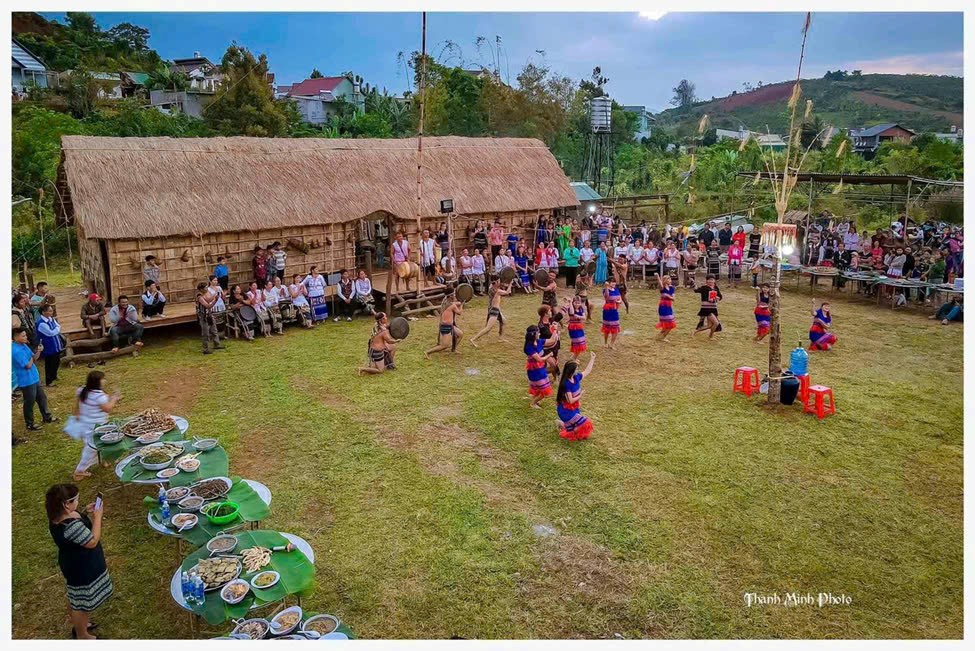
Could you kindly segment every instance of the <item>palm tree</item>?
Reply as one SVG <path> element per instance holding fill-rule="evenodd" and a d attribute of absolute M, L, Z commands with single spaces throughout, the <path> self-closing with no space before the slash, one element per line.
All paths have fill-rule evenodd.
<path fill-rule="evenodd" d="M 147 85 L 150 90 L 161 90 L 173 92 L 184 91 L 189 88 L 189 79 L 187 75 L 180 71 L 175 71 L 166 65 L 162 65 L 154 71 L 150 72 Z"/>

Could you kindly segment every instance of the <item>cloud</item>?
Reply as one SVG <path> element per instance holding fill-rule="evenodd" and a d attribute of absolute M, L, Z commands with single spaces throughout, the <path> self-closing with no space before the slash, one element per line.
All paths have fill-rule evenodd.
<path fill-rule="evenodd" d="M 639 16 L 644 19 L 652 21 L 658 21 L 669 12 L 663 11 L 639 11 Z"/>
<path fill-rule="evenodd" d="M 963 51 L 953 51 L 923 54 L 894 56 L 876 59 L 858 60 L 843 63 L 839 68 L 850 70 L 858 69 L 866 73 L 905 74 L 919 74 L 952 75 L 963 76 L 964 64 L 964 56 Z"/>

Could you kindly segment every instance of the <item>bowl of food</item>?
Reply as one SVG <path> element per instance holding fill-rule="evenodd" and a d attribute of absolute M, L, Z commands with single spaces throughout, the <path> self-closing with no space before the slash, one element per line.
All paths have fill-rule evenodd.
<path fill-rule="evenodd" d="M 177 530 L 186 528 L 186 530 L 194 528 L 199 520 L 198 516 L 192 513 L 182 513 L 172 516 L 171 521 L 172 524 Z"/>
<path fill-rule="evenodd" d="M 209 450 L 217 446 L 218 442 L 216 438 L 206 438 L 204 439 L 200 439 L 193 442 L 193 448 L 199 451 L 204 451 Z"/>
<path fill-rule="evenodd" d="M 156 473 L 157 478 L 164 479 L 168 479 L 174 476 L 181 471 L 177 468 L 165 468 Z"/>
<path fill-rule="evenodd" d="M 211 539 L 206 545 L 207 550 L 213 553 L 230 553 L 235 549 L 238 543 L 238 540 L 235 536 L 227 534 L 222 534 Z"/>
<path fill-rule="evenodd" d="M 139 436 L 135 438 L 135 442 L 143 445 L 148 444 L 154 443 L 160 440 L 165 433 L 166 432 L 149 432 Z"/>
<path fill-rule="evenodd" d="M 242 601 L 250 590 L 250 587 L 247 581 L 240 579 L 236 579 L 226 584 L 220 593 L 222 599 L 229 604 L 233 605 Z"/>
<path fill-rule="evenodd" d="M 199 511 L 202 506 L 203 506 L 204 502 L 203 498 L 192 494 L 180 500 L 177 504 L 183 511 Z"/>
<path fill-rule="evenodd" d="M 221 502 L 212 502 L 200 510 L 206 515 L 211 524 L 222 525 L 231 523 L 239 517 L 240 508 L 237 502 L 227 501 Z"/>
<path fill-rule="evenodd" d="M 162 451 L 153 450 L 141 457 L 140 462 L 143 467 L 148 470 L 155 470 L 157 471 L 167 467 L 172 463 L 173 457 Z"/>
<path fill-rule="evenodd" d="M 302 626 L 302 631 L 309 631 L 322 636 L 329 634 L 338 629 L 341 621 L 336 617 L 329 614 L 321 614 L 308 618 Z"/>
<path fill-rule="evenodd" d="M 259 589 L 266 589 L 272 587 L 279 581 L 280 577 L 278 572 L 271 570 L 267 570 L 261 572 L 251 579 L 250 583 L 252 588 Z"/>
<path fill-rule="evenodd" d="M 183 486 L 170 488 L 166 492 L 166 497 L 168 501 L 174 503 L 178 502 L 190 494 L 190 488 Z"/>
<path fill-rule="evenodd" d="M 241 622 L 235 627 L 231 634 L 234 635 L 244 635 L 253 640 L 262 639 L 267 635 L 270 628 L 269 622 L 264 619 L 249 619 Z"/>
<path fill-rule="evenodd" d="M 95 428 L 94 431 L 95 434 L 103 434 L 118 431 L 120 426 L 112 423 L 101 425 Z"/>
<path fill-rule="evenodd" d="M 121 431 L 113 430 L 100 434 L 99 439 L 102 443 L 111 444 L 117 443 L 124 438 L 124 434 Z M 97 428 L 96 431 L 97 434 Z"/>
<path fill-rule="evenodd" d="M 199 469 L 200 465 L 200 461 L 194 457 L 195 458 L 183 458 L 178 460 L 175 467 L 185 472 L 192 473 Z"/>
<path fill-rule="evenodd" d="M 298 626 L 301 622 L 303 612 L 300 606 L 293 606 L 281 611 L 270 620 L 270 630 L 273 635 L 278 636 L 291 634 Z"/>
<path fill-rule="evenodd" d="M 229 478 L 223 477 L 214 477 L 196 482 L 192 486 L 193 492 L 207 500 L 212 500 L 221 497 L 231 490 L 232 482 Z"/>

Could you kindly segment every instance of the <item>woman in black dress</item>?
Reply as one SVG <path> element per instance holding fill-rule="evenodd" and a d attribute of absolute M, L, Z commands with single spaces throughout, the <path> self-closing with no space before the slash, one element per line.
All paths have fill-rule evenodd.
<path fill-rule="evenodd" d="M 102 517 L 103 509 L 102 504 L 92 503 L 84 509 L 92 515 L 91 519 L 78 511 L 79 490 L 75 484 L 56 484 L 46 492 L 46 510 L 49 521 L 49 530 L 58 548 L 58 563 L 66 582 L 70 616 L 73 627 L 72 637 L 80 639 L 97 639 L 90 632 L 96 625 L 89 622 L 89 614 L 106 601 L 113 594 L 113 586 L 107 568 L 101 542 Z"/>

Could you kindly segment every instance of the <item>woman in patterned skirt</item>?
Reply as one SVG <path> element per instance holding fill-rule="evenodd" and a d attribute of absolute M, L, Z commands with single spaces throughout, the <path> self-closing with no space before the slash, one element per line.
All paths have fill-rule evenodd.
<path fill-rule="evenodd" d="M 760 342 L 769 334 L 771 325 L 771 315 L 769 305 L 771 289 L 769 283 L 762 283 L 757 290 L 757 303 L 754 312 L 757 325 L 757 332 L 754 341 Z"/>
<path fill-rule="evenodd" d="M 813 310 L 814 319 L 809 332 L 809 336 L 811 343 L 808 350 L 817 350 L 826 351 L 830 350 L 832 346 L 836 344 L 837 338 L 831 331 L 831 319 L 830 304 L 827 302 L 823 302 L 819 310 Z"/>
<path fill-rule="evenodd" d="M 98 502 L 88 505 L 85 510 L 91 514 L 91 519 L 78 512 L 79 489 L 75 484 L 56 484 L 47 491 L 45 500 L 50 532 L 58 549 L 58 564 L 66 580 L 70 617 L 73 627 L 72 637 L 80 639 L 97 639 L 89 632 L 97 626 L 89 621 L 89 614 L 106 601 L 113 594 L 113 585 L 107 569 L 101 542 L 103 506 Z"/>
<path fill-rule="evenodd" d="M 658 339 L 663 340 L 666 338 L 670 331 L 676 328 L 676 323 L 673 308 L 673 301 L 675 292 L 675 288 L 672 283 L 672 279 L 670 275 L 660 276 L 656 274 L 660 290 L 660 299 L 658 305 L 658 324 L 655 326 L 660 332 Z"/>
<path fill-rule="evenodd" d="M 584 300 L 581 296 L 576 295 L 572 300 L 569 316 L 568 330 L 570 338 L 570 351 L 573 357 L 573 360 L 577 360 L 580 355 L 587 350 L 587 346 L 584 328 L 584 324 L 586 320 L 586 310 Z"/>
<path fill-rule="evenodd" d="M 301 284 L 305 286 L 307 291 L 307 298 L 311 308 L 313 322 L 324 321 L 328 316 L 328 308 L 325 295 L 326 279 L 319 273 L 316 266 L 311 266 L 309 275 L 304 278 Z M 397 284 L 399 279 L 397 275 Z M 394 273 L 391 269 L 390 273 Z"/>
<path fill-rule="evenodd" d="M 544 353 L 543 343 L 539 337 L 539 328 L 533 325 L 527 328 L 525 338 L 524 352 L 527 357 L 526 367 L 529 383 L 529 393 L 532 398 L 531 407 L 540 409 L 540 402 L 552 393 L 551 385 L 549 380 L 547 366 L 550 355 Z"/>
<path fill-rule="evenodd" d="M 577 361 L 573 360 L 566 362 L 562 375 L 557 394 L 557 411 L 560 429 L 560 436 L 565 439 L 574 441 L 587 439 L 591 434 L 593 429 L 592 422 L 580 413 L 580 400 L 582 393 L 581 382 L 592 370 L 595 359 L 594 353 L 590 353 L 590 360 L 585 370 L 579 373 Z"/>
<path fill-rule="evenodd" d="M 615 350 L 615 343 L 620 331 L 620 324 L 618 307 L 622 299 L 619 289 L 616 286 L 616 282 L 614 278 L 610 277 L 607 282 L 607 286 L 603 291 L 604 301 L 601 331 L 604 337 L 604 346 L 608 346 L 610 349 Z"/>

